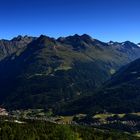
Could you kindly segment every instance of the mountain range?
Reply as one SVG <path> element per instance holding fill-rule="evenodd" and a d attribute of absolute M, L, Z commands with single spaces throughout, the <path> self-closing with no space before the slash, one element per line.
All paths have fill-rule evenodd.
<path fill-rule="evenodd" d="M 131 99 L 134 94 L 127 95 L 128 89 L 135 91 L 129 84 L 133 85 L 139 82 L 138 70 L 135 64 L 139 65 L 139 60 L 135 60 L 140 57 L 140 49 L 139 44 L 137 44 L 127 41 L 120 43 L 111 41 L 106 43 L 93 38 L 86 34 L 80 35 L 74 34 L 76 35 L 65 37 L 61 37 L 57 39 L 42 35 L 39 37 L 18 36 L 10 40 L 0 40 L 0 104 L 10 109 L 25 108 L 54 108 L 58 113 L 62 113 L 66 112 L 71 113 L 75 113 L 79 111 L 88 112 L 92 110 L 97 111 L 101 111 L 105 110 L 109 111 L 123 109 L 119 111 L 121 112 L 127 109 L 121 106 L 128 105 L 128 101 L 127 97 Z M 139 96 L 136 91 L 134 102 L 140 99 L 136 98 Z M 126 87 L 126 91 L 123 95 L 121 90 L 125 91 L 124 84 Z M 131 109 L 139 110 L 140 109 L 133 106 Z M 136 76 L 136 81 L 133 81 L 133 76 Z M 128 69 L 130 67 L 135 69 L 132 71 Z M 121 101 L 125 98 L 127 103 Z M 139 88 L 135 86 L 137 92 Z M 114 106 L 119 103 L 120 106 Z M 113 103 L 113 107 L 111 103 Z"/>

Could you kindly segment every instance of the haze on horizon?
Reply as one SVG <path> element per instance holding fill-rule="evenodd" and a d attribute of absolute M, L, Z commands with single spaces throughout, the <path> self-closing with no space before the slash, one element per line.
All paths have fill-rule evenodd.
<path fill-rule="evenodd" d="M 84 34 L 84 33 L 88 34 L 94 38 L 96 38 L 106 42 L 111 40 L 118 41 L 122 42 L 128 40 L 138 43 L 140 42 L 140 29 L 139 31 L 140 19 L 139 17 L 140 13 L 140 0 L 34 0 L 36 1 L 30 0 L 0 0 L 0 15 L 1 19 L 0 26 L 0 38 L 10 39 L 18 35 L 26 35 L 39 36 L 40 34 L 44 34 L 56 38 L 62 36 L 66 36 L 76 34 Z"/>

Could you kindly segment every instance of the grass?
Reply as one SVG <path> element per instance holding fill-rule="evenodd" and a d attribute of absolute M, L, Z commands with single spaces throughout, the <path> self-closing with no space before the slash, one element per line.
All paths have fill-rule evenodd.
<path fill-rule="evenodd" d="M 97 114 L 94 116 L 92 117 L 94 118 L 98 118 L 104 120 L 105 120 L 109 117 L 113 117 L 113 116 L 117 115 L 121 118 L 125 116 L 124 112 L 123 114 L 117 114 L 107 113 L 105 114 Z M 139 113 L 139 115 L 140 115 L 140 114 Z"/>
<path fill-rule="evenodd" d="M 138 113 L 131 113 L 138 116 L 140 116 L 140 112 L 136 112 Z"/>
<path fill-rule="evenodd" d="M 72 122 L 73 118 L 73 116 L 64 116 L 60 117 L 60 119 L 58 121 L 58 122 L 68 124 L 66 123 Z"/>
<path fill-rule="evenodd" d="M 112 117 L 116 114 L 112 114 L 111 113 L 107 114 L 97 114 L 92 118 L 97 118 L 105 120 L 106 119 L 109 117 Z"/>
<path fill-rule="evenodd" d="M 62 70 L 66 71 L 72 69 L 70 66 L 63 66 L 61 67 L 57 67 L 54 71 Z"/>

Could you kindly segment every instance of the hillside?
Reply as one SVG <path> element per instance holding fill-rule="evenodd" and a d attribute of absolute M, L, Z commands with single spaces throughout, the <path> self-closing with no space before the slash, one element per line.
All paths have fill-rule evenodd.
<path fill-rule="evenodd" d="M 76 35 L 63 38 L 62 37 L 57 39 L 52 38 L 42 35 L 38 38 L 32 38 L 24 37 L 16 38 L 9 42 L 16 41 L 18 45 L 16 50 L 12 51 L 3 58 L 0 62 L 0 101 L 1 104 L 9 108 L 39 108 L 46 107 L 44 108 L 55 107 L 57 103 L 57 105 L 82 97 L 83 95 L 87 95 L 93 93 L 94 89 L 99 86 L 107 80 L 122 66 L 132 61 L 140 56 L 140 49 L 137 45 L 133 43 L 128 41 L 121 43 L 114 42 L 106 43 L 100 41 L 92 38 L 85 34 L 83 35 Z M 26 41 L 21 46 L 20 43 L 26 39 L 31 41 Z M 8 47 L 13 49 L 14 45 L 12 45 Z"/>
<path fill-rule="evenodd" d="M 95 129 L 91 127 L 83 126 L 60 125 L 47 122 L 33 121 L 26 121 L 26 123 L 19 124 L 17 123 L 11 122 L 7 122 L 1 121 L 3 122 L 0 122 L 1 131 L 0 132 L 0 139 L 3 140 L 16 140 L 14 139 L 21 140 L 64 140 L 99 140 L 103 139 L 108 140 L 118 140 L 116 139 L 123 140 L 140 140 L 140 138 L 134 136 L 130 134 L 124 134 L 126 133 L 111 130 L 109 131 L 107 130 Z"/>
<path fill-rule="evenodd" d="M 140 112 L 140 59 L 138 59 L 123 67 L 109 80 L 102 86 L 96 90 L 95 94 L 88 96 L 83 97 L 77 100 L 72 101 L 66 104 L 61 104 L 61 110 L 59 110 L 61 113 L 72 114 L 80 112 L 85 113 L 96 113 L 100 112 L 101 113 L 105 112 L 116 113 L 129 113 Z"/>

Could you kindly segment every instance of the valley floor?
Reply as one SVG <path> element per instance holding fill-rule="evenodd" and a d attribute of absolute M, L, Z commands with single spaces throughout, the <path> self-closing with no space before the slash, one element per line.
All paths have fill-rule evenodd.
<path fill-rule="evenodd" d="M 0 123 L 0 140 L 140 140 L 140 138 L 137 137 L 129 134 L 116 131 L 99 129 L 87 126 L 73 125 L 60 125 L 48 122 L 40 121 L 27 120 L 25 121 L 24 119 L 24 123 L 19 121 L 12 122 L 6 121 L 6 122 L 1 120 Z"/>
<path fill-rule="evenodd" d="M 140 113 L 122 114 L 115 114 L 109 113 L 89 115 L 85 114 L 79 114 L 71 116 L 54 116 L 51 111 L 46 112 L 42 109 L 30 109 L 26 110 L 17 110 L 9 112 L 7 116 L 1 116 L 0 121 L 0 140 L 23 140 L 21 139 L 28 140 L 51 140 L 49 139 L 56 140 L 109 140 L 139 140 L 140 138 Z"/>

